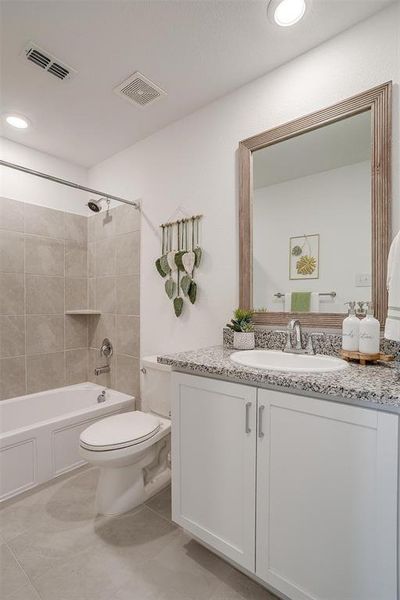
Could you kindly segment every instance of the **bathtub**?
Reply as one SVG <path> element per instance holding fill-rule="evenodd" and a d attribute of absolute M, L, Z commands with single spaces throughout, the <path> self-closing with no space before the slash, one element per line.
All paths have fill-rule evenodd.
<path fill-rule="evenodd" d="M 80 433 L 93 422 L 112 414 L 134 409 L 134 397 L 106 388 L 106 400 L 102 403 L 97 403 L 97 398 L 104 388 L 93 383 L 84 383 L 0 401 L 0 502 L 47 481 L 84 464 L 79 454 L 79 441 Z"/>

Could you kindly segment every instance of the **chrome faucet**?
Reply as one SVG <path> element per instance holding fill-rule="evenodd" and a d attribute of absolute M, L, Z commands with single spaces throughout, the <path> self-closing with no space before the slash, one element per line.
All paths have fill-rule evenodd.
<path fill-rule="evenodd" d="M 298 354 L 315 355 L 316 353 L 314 342 L 314 338 L 319 337 L 325 337 L 325 333 L 312 333 L 308 334 L 308 339 L 305 349 L 302 345 L 302 330 L 300 321 L 297 319 L 293 319 L 289 322 L 286 330 L 277 330 L 276 333 L 285 333 L 287 337 L 283 352 Z M 295 343 L 293 346 L 293 335 Z"/>
<path fill-rule="evenodd" d="M 287 328 L 288 330 L 288 336 L 290 341 L 291 347 L 291 353 L 303 353 L 302 342 L 302 330 L 300 321 L 297 319 L 292 319 L 288 324 Z M 295 337 L 295 345 L 293 348 L 292 335 L 293 333 Z"/>

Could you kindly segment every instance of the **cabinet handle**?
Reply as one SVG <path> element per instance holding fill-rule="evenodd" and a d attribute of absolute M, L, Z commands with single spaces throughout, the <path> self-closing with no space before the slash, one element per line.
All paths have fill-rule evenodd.
<path fill-rule="evenodd" d="M 262 426 L 263 424 L 263 414 L 265 407 L 264 405 L 260 405 L 259 407 L 258 422 L 258 435 L 260 438 L 264 437 L 264 434 Z"/>
<path fill-rule="evenodd" d="M 251 402 L 247 402 L 245 408 L 245 432 L 247 433 L 251 433 L 251 429 L 249 424 L 250 418 L 250 412 Z"/>

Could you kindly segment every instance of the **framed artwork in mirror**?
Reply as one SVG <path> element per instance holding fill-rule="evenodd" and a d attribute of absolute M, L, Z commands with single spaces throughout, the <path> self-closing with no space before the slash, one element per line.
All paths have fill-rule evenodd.
<path fill-rule="evenodd" d="M 319 248 L 320 238 L 319 234 L 312 234 L 295 237 L 291 237 L 289 243 L 289 280 L 319 279 Z"/>

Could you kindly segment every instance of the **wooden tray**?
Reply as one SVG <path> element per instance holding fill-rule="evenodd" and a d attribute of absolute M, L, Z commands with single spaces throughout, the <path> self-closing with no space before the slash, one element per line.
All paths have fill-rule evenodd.
<path fill-rule="evenodd" d="M 373 363 L 379 361 L 386 362 L 390 362 L 394 360 L 394 356 L 383 353 L 369 354 L 362 353 L 357 351 L 350 351 L 341 349 L 341 354 L 342 358 L 349 361 L 352 360 L 356 361 L 365 366 L 365 365 L 369 363 Z"/>

